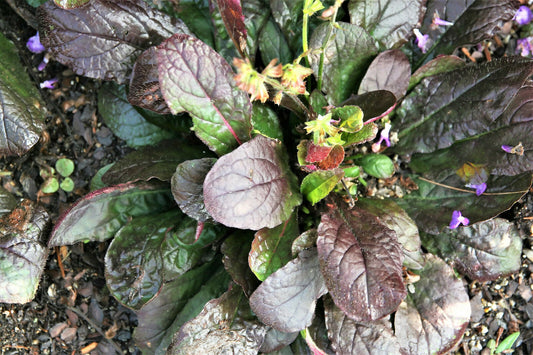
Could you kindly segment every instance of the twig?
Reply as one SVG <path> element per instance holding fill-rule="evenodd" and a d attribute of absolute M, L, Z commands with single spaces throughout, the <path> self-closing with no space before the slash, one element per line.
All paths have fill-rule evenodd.
<path fill-rule="evenodd" d="M 84 319 L 92 327 L 108 341 L 118 354 L 122 354 L 122 350 L 113 340 L 106 337 L 104 331 L 82 312 L 76 308 L 67 306 L 67 310 L 68 309 L 72 311 Z"/>
<path fill-rule="evenodd" d="M 65 276 L 65 272 L 64 267 L 62 262 L 61 253 L 60 247 L 55 247 L 56 256 L 57 258 L 58 264 L 61 274 L 61 275 L 64 280 Z"/>
<path fill-rule="evenodd" d="M 468 193 L 475 194 L 476 192 L 472 190 L 468 190 L 451 186 L 449 185 L 444 184 L 428 179 L 418 176 L 417 178 L 423 181 L 442 187 L 457 191 Z M 516 191 L 489 193 L 485 192 L 481 195 L 489 195 L 493 196 L 500 195 L 510 195 L 520 193 L 525 193 L 528 191 L 526 190 L 522 191 Z"/>

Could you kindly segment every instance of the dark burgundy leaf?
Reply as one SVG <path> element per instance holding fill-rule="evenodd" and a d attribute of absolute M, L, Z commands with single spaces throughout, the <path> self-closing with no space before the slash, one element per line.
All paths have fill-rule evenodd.
<path fill-rule="evenodd" d="M 216 162 L 204 181 L 204 201 L 208 212 L 217 221 L 227 226 L 244 229 L 250 229 L 257 230 L 265 227 L 273 228 L 289 218 L 294 208 L 302 202 L 302 198 L 299 192 L 297 180 L 289 168 L 287 155 L 281 143 L 266 137 L 259 135 L 230 153 L 223 156 Z"/>
<path fill-rule="evenodd" d="M 298 228 L 297 213 L 293 213 L 289 219 L 278 226 L 273 228 L 264 228 L 256 232 L 252 244 L 249 254 L 248 260 L 251 271 L 256 275 L 259 280 L 264 281 L 270 275 L 292 259 L 291 250 L 292 243 L 299 233 Z"/>
<path fill-rule="evenodd" d="M 257 354 L 260 347 L 263 342 L 268 328 L 257 321 L 253 315 L 240 287 L 234 285 L 231 289 L 218 298 L 207 303 L 201 313 L 195 318 L 184 324 L 173 340 L 172 344 L 167 353 L 172 354 L 191 354 L 195 353 L 204 354 L 226 353 L 231 354 Z"/>
<path fill-rule="evenodd" d="M 49 241 L 49 247 L 72 244 L 84 241 L 102 241 L 112 237 L 120 228 L 128 222 L 131 217 L 140 216 L 165 211 L 175 206 L 168 185 L 141 183 L 136 184 L 123 184 L 104 188 L 91 192 L 71 206 L 57 221 Z"/>
<path fill-rule="evenodd" d="M 329 291 L 335 303 L 350 318 L 357 321 L 370 321 L 379 319 L 395 311 L 398 306 L 405 296 L 406 292 L 402 277 L 402 270 L 403 254 L 395 232 L 382 223 L 372 214 L 357 207 L 350 210 L 344 202 L 336 201 L 330 205 L 329 212 L 323 214 L 318 230 L 317 244 L 321 268 Z"/>
<path fill-rule="evenodd" d="M 306 162 L 311 163 L 319 162 L 327 158 L 333 148 L 334 147 L 328 146 L 321 146 L 316 144 L 311 141 L 310 140 L 307 144 L 307 155 L 305 159 Z"/>
<path fill-rule="evenodd" d="M 456 141 L 472 137 L 498 129 L 510 123 L 508 119 L 513 117 L 513 112 L 505 113 L 509 103 L 533 72 L 533 61 L 527 58 L 514 57 L 497 60 L 476 66 L 468 66 L 464 68 L 426 78 L 421 81 L 406 98 L 397 112 L 395 123 L 395 129 L 399 129 L 399 143 L 393 148 L 398 152 L 404 154 L 410 154 L 415 152 L 428 153 L 439 149 L 448 147 Z M 498 119 L 503 114 L 507 119 Z"/>
<path fill-rule="evenodd" d="M 429 250 L 437 253 L 443 258 L 453 261 L 453 265 L 461 273 L 474 280 L 484 282 L 517 272 L 521 265 L 522 240 L 514 224 L 500 218 L 496 218 L 454 230 L 446 230 L 437 236 L 433 235 L 423 235 L 424 246 Z"/>
<path fill-rule="evenodd" d="M 329 297 L 325 297 L 324 303 L 326 320 L 326 324 L 328 331 L 328 335 L 337 354 L 347 354 L 370 355 L 383 354 L 381 355 L 400 354 L 400 347 L 397 337 L 393 334 L 391 322 L 387 319 L 384 319 L 371 322 L 357 322 L 347 317 L 334 303 Z"/>
<path fill-rule="evenodd" d="M 504 24 L 512 19 L 520 3 L 515 0 L 508 1 L 492 0 L 469 0 L 465 1 L 430 1 L 423 21 L 422 32 L 429 34 L 431 39 L 437 42 L 434 49 L 435 53 L 447 54 L 451 54 L 455 48 L 466 45 L 474 45 L 492 37 Z M 454 25 L 435 31 L 430 30 L 433 18 L 436 11 L 442 19 L 455 23 Z"/>
<path fill-rule="evenodd" d="M 24 67 L 20 64 L 20 57 L 14 44 L 0 33 L 0 125 L 2 129 L 0 135 L 0 156 L 22 155 L 32 148 L 39 140 L 41 132 L 44 128 L 44 104 L 41 100 L 39 93 L 29 78 Z"/>
<path fill-rule="evenodd" d="M 304 329 L 311 324 L 317 299 L 327 292 L 323 278 L 320 272 L 318 257 L 315 249 L 301 251 L 297 259 L 291 261 L 268 277 L 255 291 L 250 298 L 250 306 L 259 319 L 264 323 L 280 331 L 289 333 Z"/>
<path fill-rule="evenodd" d="M 414 284 L 416 292 L 408 294 L 406 300 L 398 309 L 395 315 L 394 326 L 396 335 L 402 348 L 410 354 L 444 354 L 459 342 L 469 322 L 471 311 L 469 298 L 461 280 L 456 278 L 453 269 L 440 259 L 428 253 L 424 268 L 420 273 L 421 279 Z"/>
<path fill-rule="evenodd" d="M 139 56 L 134 64 L 130 80 L 129 89 L 127 96 L 128 101 L 133 105 L 140 107 L 162 114 L 170 114 L 171 112 L 164 99 L 160 87 L 158 75 L 159 75 L 156 54 L 156 47 L 151 47 Z"/>
<path fill-rule="evenodd" d="M 113 185 L 130 182 L 140 181 L 147 181 L 154 178 L 165 182 L 170 182 L 173 175 L 176 170 L 176 166 L 187 159 L 198 158 L 205 156 L 201 146 L 197 146 L 186 144 L 181 141 L 165 141 L 157 145 L 144 147 L 125 156 L 111 167 L 102 177 L 102 181 L 108 185 Z"/>
<path fill-rule="evenodd" d="M 172 281 L 165 283 L 157 297 L 147 304 L 140 310 L 136 312 L 138 320 L 138 325 L 133 334 L 136 345 L 146 354 L 154 354 L 156 349 L 163 338 L 171 337 L 173 335 L 166 333 L 173 329 L 171 327 L 177 316 L 184 308 L 187 304 L 190 298 L 197 294 L 204 284 L 214 275 L 216 275 L 220 264 L 215 262 L 209 264 L 205 264 L 186 273 Z"/>
<path fill-rule="evenodd" d="M 344 148 L 340 145 L 334 145 L 327 157 L 321 161 L 320 161 L 315 164 L 319 169 L 324 170 L 330 170 L 335 169 L 343 162 L 345 155 Z"/>
<path fill-rule="evenodd" d="M 411 77 L 409 82 L 409 86 L 408 90 L 412 89 L 415 86 L 424 78 L 430 76 L 454 70 L 459 69 L 465 66 L 465 62 L 460 58 L 456 56 L 452 55 L 441 55 L 428 62 L 421 67 L 416 70 Z"/>
<path fill-rule="evenodd" d="M 249 297 L 259 284 L 259 281 L 250 269 L 248 262 L 248 257 L 252 241 L 254 238 L 253 234 L 248 231 L 236 231 L 225 240 L 221 247 L 221 251 L 223 255 L 223 259 L 224 267 L 231 276 L 234 282 L 241 286 L 245 294 Z"/>
<path fill-rule="evenodd" d="M 44 208 L 28 200 L 23 200 L 10 214 L 0 217 L 0 303 L 27 303 L 33 299 L 48 257 L 48 249 L 43 241 L 43 236 L 50 221 L 50 217 Z"/>
<path fill-rule="evenodd" d="M 421 269 L 424 262 L 421 250 L 421 243 L 418 229 L 415 223 L 407 214 L 404 210 L 391 200 L 371 199 L 360 199 L 357 201 L 357 206 L 373 214 L 385 225 L 396 232 L 398 241 L 401 245 L 404 256 L 404 265 L 410 269 Z"/>
<path fill-rule="evenodd" d="M 203 193 L 203 185 L 206 175 L 216 162 L 216 158 L 201 158 L 203 159 L 188 160 L 178 165 L 171 179 L 171 190 L 175 200 L 182 211 L 190 217 L 195 219 L 201 222 L 212 221 L 211 217 L 205 208 Z"/>
<path fill-rule="evenodd" d="M 173 114 L 186 111 L 192 116 L 195 134 L 212 150 L 220 155 L 228 153 L 240 144 L 250 139 L 251 124 L 250 120 L 252 108 L 248 95 L 237 87 L 232 69 L 228 63 L 216 52 L 209 46 L 197 39 L 187 35 L 177 34 L 163 42 L 158 48 L 157 53 L 160 85 L 165 99 Z"/>
<path fill-rule="evenodd" d="M 390 111 L 394 107 L 397 100 L 392 92 L 385 90 L 379 90 L 375 91 L 371 91 L 360 95 L 353 95 L 348 99 L 342 103 L 343 106 L 348 105 L 352 105 L 360 107 L 363 112 L 365 121 L 371 120 L 371 119 L 382 116 Z"/>
<path fill-rule="evenodd" d="M 240 54 L 244 59 L 246 48 L 246 42 L 247 34 L 240 0 L 216 0 L 223 21 L 227 31 Z"/>
<path fill-rule="evenodd" d="M 398 49 L 381 52 L 373 61 L 367 71 L 359 87 L 358 94 L 379 90 L 387 90 L 393 93 L 398 100 L 405 95 L 408 87 L 411 74 L 411 69 L 409 60 L 405 54 Z"/>
<path fill-rule="evenodd" d="M 85 6 L 68 10 L 62 9 L 50 1 L 39 7 L 37 13 L 40 37 L 43 44 L 56 60 L 70 67 L 78 74 L 98 79 L 115 80 L 122 84 L 126 81 L 135 59 L 144 50 L 170 36 L 175 33 L 190 33 L 181 20 L 173 19 L 166 15 L 152 9 L 142 0 L 93 0 Z"/>

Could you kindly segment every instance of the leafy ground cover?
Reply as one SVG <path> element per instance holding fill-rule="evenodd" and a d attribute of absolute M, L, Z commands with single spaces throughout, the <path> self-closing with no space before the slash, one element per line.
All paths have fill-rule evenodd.
<path fill-rule="evenodd" d="M 22 146 L 13 138 L 3 149 L 22 158 L 5 158 L 2 177 L 7 215 L 2 218 L 3 250 L 16 250 L 22 239 L 38 259 L 3 264 L 3 280 L 30 281 L 22 287 L 7 287 L 1 295 L 13 302 L 33 301 L 25 306 L 2 305 L 6 353 L 52 353 L 129 351 L 187 353 L 202 347 L 208 352 L 226 346 L 249 352 L 307 353 L 311 350 L 346 352 L 361 344 L 386 353 L 445 352 L 456 346 L 465 353 L 475 352 L 520 330 L 516 352 L 530 352 L 531 249 L 531 184 L 530 133 L 531 60 L 512 56 L 529 31 L 513 22 L 519 3 L 494 3 L 495 9 L 482 2 L 456 7 L 433 1 L 422 7 L 401 8 L 401 27 L 371 17 L 371 4 L 355 1 L 331 3 L 330 16 L 318 21 L 314 16 L 320 2 L 296 2 L 305 8 L 289 8 L 283 0 L 270 3 L 271 17 L 258 11 L 262 2 L 213 2 L 214 7 L 189 3 L 180 9 L 195 16 L 174 20 L 138 1 L 92 1 L 87 5 L 66 10 L 49 1 L 36 11 L 20 3 L 12 6 L 23 19 L 35 19 L 48 54 L 20 56 L 35 86 L 41 88 L 42 102 L 26 101 L 27 107 L 46 108 L 43 124 L 38 122 L 39 111 L 13 119 L 18 111 L 6 111 L 5 123 L 25 122 Z M 59 158 L 70 158 L 77 168 L 62 178 L 71 177 L 76 188 L 45 194 L 39 184 L 55 172 Z M 6 6 L 3 30 L 23 54 L 32 31 Z M 437 13 L 454 22 L 449 31 L 431 31 Z M 112 9 L 130 20 L 127 29 L 109 13 Z M 45 55 L 54 57 L 42 73 L 35 70 Z M 444 54 L 410 75 L 411 71 L 436 54 Z M 213 27 L 200 25 L 202 16 L 213 16 Z M 16 207 L 9 195 L 30 198 Z M 385 8 L 376 11 L 385 19 L 396 18 Z M 180 136 L 180 145 L 156 143 Z M 293 112 L 258 103 L 270 100 Z M 419 15 L 426 35 L 414 31 Z M 24 277 L 24 272 L 39 274 L 46 262 L 43 277 Z M 454 56 L 456 46 L 467 51 L 461 58 Z M 39 243 L 42 236 L 47 240 L 51 253 Z M 465 66 L 470 57 L 484 63 Z M 308 53 L 291 63 L 302 48 Z M 391 48 L 401 45 L 410 56 Z M 426 334 L 425 322 L 437 330 Z M 35 143 L 34 134 L 49 138 Z M 486 39 L 485 46 L 469 46 Z M 398 75 L 382 75 L 386 68 Z M 427 334 L 416 343 L 406 341 Z M 450 265 L 464 276 L 459 280 Z M 177 8 L 162 8 L 173 14 Z"/>

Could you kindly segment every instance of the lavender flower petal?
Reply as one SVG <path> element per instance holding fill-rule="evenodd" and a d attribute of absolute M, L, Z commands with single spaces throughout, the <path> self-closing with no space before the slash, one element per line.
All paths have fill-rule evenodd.
<path fill-rule="evenodd" d="M 40 40 L 39 33 L 38 31 L 35 35 L 29 38 L 26 44 L 27 48 L 32 52 L 37 54 L 43 52 L 47 49 L 41 44 Z"/>

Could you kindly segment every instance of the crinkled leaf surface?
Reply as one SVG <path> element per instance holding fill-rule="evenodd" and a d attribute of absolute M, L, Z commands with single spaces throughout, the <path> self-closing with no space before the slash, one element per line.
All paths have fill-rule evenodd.
<path fill-rule="evenodd" d="M 122 183 L 133 182 L 141 180 L 146 181 L 154 178 L 165 182 L 170 182 L 178 164 L 182 163 L 187 159 L 205 157 L 205 147 L 186 144 L 182 141 L 174 140 L 161 142 L 159 145 L 143 147 L 136 151 L 129 153 L 114 164 L 102 177 L 102 181 L 109 185 L 114 185 Z"/>
<path fill-rule="evenodd" d="M 133 67 L 129 85 L 129 90 L 127 94 L 127 99 L 132 105 L 151 110 L 160 114 L 169 114 L 170 110 L 167 105 L 163 97 L 160 87 L 158 75 L 159 75 L 156 54 L 157 48 L 154 46 L 143 52 L 137 59 Z"/>
<path fill-rule="evenodd" d="M 394 326 L 396 335 L 400 342 L 401 347 L 411 354 L 444 354 L 459 342 L 469 322 L 471 311 L 468 295 L 461 281 L 455 277 L 453 269 L 440 259 L 428 253 L 424 268 L 420 273 L 421 279 L 414 284 L 416 292 L 408 294 L 406 301 L 401 304 L 395 315 Z"/>
<path fill-rule="evenodd" d="M 162 140 L 174 137 L 174 133 L 163 129 L 147 121 L 128 101 L 126 97 L 126 87 L 123 85 L 120 86 L 114 83 L 105 83 L 98 92 L 98 106 L 99 112 L 107 125 L 115 135 L 126 141 L 129 146 L 135 148 L 143 146 L 155 144 Z"/>
<path fill-rule="evenodd" d="M 254 133 L 259 133 L 268 137 L 282 141 L 283 141 L 283 132 L 281 128 L 278 116 L 274 110 L 267 106 L 257 101 L 253 103 L 252 125 L 253 127 Z"/>
<path fill-rule="evenodd" d="M 513 0 L 509 1 L 489 0 L 444 1 L 439 0 L 437 1 L 428 1 L 426 13 L 423 22 L 421 30 L 424 34 L 428 34 L 435 43 L 435 46 L 430 51 L 439 54 L 451 54 L 455 48 L 469 44 L 473 45 L 481 42 L 485 39 L 491 38 L 502 27 L 504 23 L 511 20 L 519 6 L 518 1 Z M 435 11 L 443 19 L 455 24 L 446 28 L 441 27 L 433 31 L 430 29 Z"/>
<path fill-rule="evenodd" d="M 512 123 L 513 113 L 505 110 L 510 102 L 528 78 L 533 72 L 533 60 L 525 58 L 513 57 L 497 60 L 477 66 L 468 66 L 464 68 L 426 78 L 421 81 L 406 98 L 397 112 L 397 117 L 395 121 L 395 129 L 399 129 L 399 142 L 394 148 L 398 153 L 407 154 L 417 152 L 426 153 L 450 146 L 455 141 L 486 133 Z"/>
<path fill-rule="evenodd" d="M 259 37 L 261 32 L 267 23 L 270 17 L 270 13 L 268 10 L 268 2 L 264 0 L 251 0 L 243 1 L 239 0 L 242 4 L 242 9 L 244 17 L 244 22 L 246 30 L 246 44 L 248 55 L 253 63 L 255 61 L 255 57 L 259 47 Z"/>
<path fill-rule="evenodd" d="M 56 60 L 70 67 L 78 74 L 98 79 L 115 80 L 120 83 L 125 82 L 133 65 L 135 58 L 141 54 L 142 50 L 147 49 L 175 33 L 190 33 L 186 26 L 180 21 L 150 8 L 143 0 L 93 0 L 85 6 L 68 10 L 62 9 L 50 1 L 39 7 L 37 11 L 40 37 L 43 44 Z"/>
<path fill-rule="evenodd" d="M 228 63 L 217 53 L 203 42 L 190 36 L 178 34 L 166 40 L 159 46 L 157 51 L 160 85 L 166 102 L 174 114 L 185 111 L 191 115 L 193 120 L 193 128 L 197 136 L 212 150 L 220 155 L 230 152 L 241 143 L 249 140 L 251 128 L 250 120 L 252 108 L 248 95 L 237 87 L 233 77 L 234 73 Z"/>
<path fill-rule="evenodd" d="M 359 95 L 367 92 L 379 90 L 386 90 L 392 92 L 397 99 L 402 98 L 406 93 L 409 83 L 411 72 L 409 60 L 405 54 L 399 50 L 395 49 L 386 51 L 381 53 L 373 60 L 361 82 L 358 92 Z"/>
<path fill-rule="evenodd" d="M 293 52 L 296 52 L 301 49 L 302 16 L 304 0 L 273 0 L 269 2 L 273 18 L 281 30 L 288 44 Z"/>
<path fill-rule="evenodd" d="M 517 272 L 521 265 L 522 240 L 514 224 L 502 218 L 496 218 L 453 230 L 445 230 L 437 236 L 427 234 L 423 234 L 423 243 L 428 250 L 435 251 L 442 257 L 453 261 L 453 265 L 463 274 L 472 279 L 482 282 L 496 279 L 502 276 Z"/>
<path fill-rule="evenodd" d="M 214 158 L 201 158 L 203 159 L 188 160 L 181 163 L 176 168 L 171 180 L 171 190 L 175 200 L 182 211 L 190 217 L 202 222 L 213 220 L 205 208 L 203 193 L 203 185 L 205 177 L 217 160 Z"/>
<path fill-rule="evenodd" d="M 48 249 L 43 241 L 43 235 L 50 221 L 50 217 L 44 208 L 28 200 L 23 200 L 10 214 L 0 217 L 0 303 L 24 303 L 29 302 L 33 299 L 48 257 Z"/>
<path fill-rule="evenodd" d="M 398 306 L 405 296 L 406 292 L 402 277 L 402 270 L 403 254 L 394 230 L 390 229 L 372 214 L 357 207 L 351 209 L 342 201 L 335 201 L 331 203 L 329 212 L 323 214 L 318 230 L 317 248 L 320 260 L 320 266 L 330 293 L 336 305 L 350 318 L 357 321 L 370 321 L 379 319 L 395 311 Z"/>
<path fill-rule="evenodd" d="M 351 94 L 356 92 L 358 84 L 371 61 L 377 53 L 377 49 L 372 38 L 363 28 L 352 24 L 341 22 L 337 22 L 338 28 L 334 27 L 331 31 L 330 39 L 325 46 L 324 51 L 323 78 L 323 89 L 328 95 L 330 103 L 334 104 L 338 104 L 349 98 Z M 319 26 L 313 33 L 309 42 L 310 55 L 309 56 L 314 73 L 317 74 L 320 60 L 320 51 L 330 31 L 329 22 Z"/>
<path fill-rule="evenodd" d="M 0 127 L 0 156 L 22 155 L 36 144 L 44 127 L 44 113 L 41 108 L 44 107 L 39 93 L 29 78 L 24 68 L 20 62 L 19 55 L 13 43 L 8 40 L 4 35 L 0 33 Z"/>
<path fill-rule="evenodd" d="M 494 217 L 507 210 L 526 193 L 531 185 L 531 173 L 525 173 L 515 176 L 490 176 L 487 183 L 492 191 L 476 197 L 474 190 L 466 191 L 459 191 L 451 189 L 445 186 L 458 187 L 465 186 L 454 171 L 446 171 L 432 182 L 424 178 L 423 180 L 415 176 L 411 176 L 413 180 L 418 186 L 418 190 L 414 191 L 400 199 L 395 200 L 409 215 L 417 224 L 421 231 L 433 234 L 438 234 L 449 225 L 453 210 L 460 210 L 463 216 L 469 218 L 471 224 Z"/>
<path fill-rule="evenodd" d="M 465 62 L 460 58 L 456 56 L 452 55 L 442 55 L 426 63 L 421 67 L 416 70 L 410 78 L 408 90 L 410 90 L 424 78 L 430 76 L 462 68 L 465 66 Z"/>
<path fill-rule="evenodd" d="M 262 353 L 269 353 L 279 351 L 292 343 L 298 336 L 300 332 L 287 333 L 278 331 L 274 328 L 270 328 L 266 333 L 264 341 L 259 350 Z"/>
<path fill-rule="evenodd" d="M 221 157 L 207 175 L 204 184 L 204 201 L 208 212 L 217 221 L 227 226 L 244 229 L 250 229 L 257 230 L 265 227 L 272 228 L 287 220 L 295 207 L 301 203 L 302 198 L 298 190 L 298 185 L 296 177 L 290 170 L 287 155 L 281 143 L 260 135 L 245 143 L 232 152 Z"/>
<path fill-rule="evenodd" d="M 240 287 L 234 285 L 231 289 L 218 298 L 208 302 L 200 314 L 195 318 L 185 324 L 176 335 L 167 353 L 172 355 L 181 354 L 203 353 L 208 354 L 220 353 L 243 354 L 257 354 L 268 328 L 256 320 L 251 311 L 247 300 Z"/>
<path fill-rule="evenodd" d="M 247 34 L 244 22 L 244 17 L 240 0 L 216 0 L 221 16 L 227 31 L 235 46 L 238 50 L 242 57 L 244 57 L 246 46 L 246 42 Z"/>
<path fill-rule="evenodd" d="M 224 267 L 231 276 L 234 282 L 238 284 L 243 290 L 248 297 L 253 292 L 260 282 L 249 267 L 248 258 L 254 236 L 250 231 L 243 231 L 235 230 L 229 237 L 225 239 L 221 247 L 221 251 L 223 255 L 223 259 Z"/>
<path fill-rule="evenodd" d="M 405 42 L 420 19 L 423 8 L 424 1 L 420 0 L 377 0 L 373 1 L 357 0 L 351 0 L 348 5 L 350 16 L 350 22 L 362 27 L 383 46 L 389 49 L 398 47 Z"/>
<path fill-rule="evenodd" d="M 273 228 L 263 228 L 255 233 L 249 254 L 248 260 L 250 268 L 259 280 L 263 281 L 270 275 L 292 259 L 291 250 L 292 243 L 299 234 L 297 217 L 297 213 L 293 213 L 289 219 L 278 226 Z"/>
<path fill-rule="evenodd" d="M 372 322 L 357 322 L 347 317 L 333 302 L 328 296 L 324 302 L 327 330 L 334 350 L 339 354 L 350 354 L 373 355 L 380 354 L 384 355 L 395 354 L 400 354 L 400 346 L 397 338 L 393 333 L 390 321 L 388 319 L 384 319 Z"/>
<path fill-rule="evenodd" d="M 146 354 L 154 354 L 156 349 L 162 340 L 174 334 L 175 329 L 172 328 L 172 324 L 191 298 L 195 296 L 212 276 L 217 275 L 217 271 L 220 267 L 220 262 L 211 262 L 189 271 L 172 281 L 165 283 L 157 297 L 147 304 L 140 310 L 136 312 L 138 320 L 138 325 L 133 334 L 136 345 Z"/>
<path fill-rule="evenodd" d="M 453 144 L 450 148 L 438 150 L 433 154 L 414 154 L 410 166 L 414 171 L 434 177 L 439 173 L 448 169 L 457 170 L 466 162 L 470 162 L 483 165 L 489 175 L 516 175 L 533 170 L 533 142 L 530 135 L 533 129 L 533 82 L 529 81 L 520 88 L 513 99 L 506 103 L 506 107 L 502 114 L 493 121 L 487 128 L 490 132 Z M 522 143 L 524 151 L 522 155 L 508 153 L 501 149 L 501 145 L 515 146 Z"/>
<path fill-rule="evenodd" d="M 150 214 L 168 210 L 175 204 L 169 189 L 167 185 L 143 183 L 123 184 L 104 188 L 91 192 L 75 203 L 60 217 L 55 226 L 49 241 L 49 247 L 72 244 L 84 241 L 102 241 L 112 237 L 132 217 Z"/>
<path fill-rule="evenodd" d="M 0 216 L 7 213 L 11 212 L 15 207 L 17 205 L 17 201 L 15 197 L 8 191 L 4 188 L 0 186 Z"/>
<path fill-rule="evenodd" d="M 172 280 L 195 266 L 210 251 L 203 248 L 208 244 L 221 237 L 221 229 L 210 224 L 206 224 L 198 241 L 194 242 L 196 227 L 196 223 L 182 214 L 178 208 L 165 213 L 136 217 L 117 232 L 107 251 L 105 259 L 107 285 L 114 297 L 125 306 L 134 309 L 139 309 L 156 296 L 164 282 Z"/>
<path fill-rule="evenodd" d="M 357 202 L 357 206 L 373 214 L 384 224 L 389 228 L 395 231 L 399 242 L 401 245 L 404 256 L 404 260 L 403 264 L 410 269 L 420 269 L 424 262 L 421 250 L 421 243 L 418 229 L 415 223 L 407 214 L 407 213 L 392 200 L 370 199 L 360 198 Z"/>
<path fill-rule="evenodd" d="M 318 257 L 315 248 L 304 250 L 299 254 L 298 258 L 291 261 L 268 277 L 255 291 L 250 298 L 250 306 L 259 319 L 265 324 L 283 332 L 293 332 L 301 330 L 310 325 L 313 318 L 316 302 L 318 298 L 327 292 L 323 277 L 320 271 Z"/>
<path fill-rule="evenodd" d="M 264 63 L 268 63 L 274 59 L 278 59 L 282 63 L 289 63 L 292 59 L 292 53 L 285 37 L 276 22 L 271 19 L 269 19 L 260 33 L 258 41 L 259 41 L 258 45 L 260 50 L 261 57 Z"/>
<path fill-rule="evenodd" d="M 301 192 L 313 205 L 324 198 L 329 195 L 329 194 L 340 181 L 344 175 L 344 171 L 338 168 L 333 170 L 317 171 L 311 173 L 304 178 L 301 185 Z"/>

